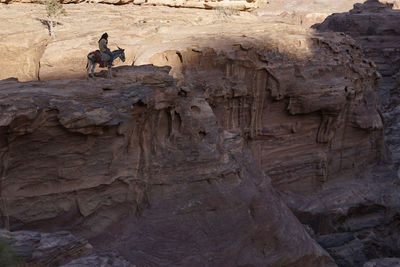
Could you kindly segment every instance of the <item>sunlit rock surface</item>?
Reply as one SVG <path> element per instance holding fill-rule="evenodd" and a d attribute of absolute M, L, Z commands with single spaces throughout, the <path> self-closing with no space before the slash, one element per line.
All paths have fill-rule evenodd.
<path fill-rule="evenodd" d="M 257 266 L 323 266 L 332 264 L 331 259 L 309 236 L 318 241 L 333 257 L 339 266 L 362 266 L 370 260 L 398 256 L 398 216 L 399 198 L 396 172 L 388 162 L 396 156 L 396 86 L 400 84 L 396 68 L 396 9 L 373 1 L 360 5 L 348 14 L 333 15 L 335 31 L 344 31 L 354 38 L 338 33 L 322 32 L 326 21 L 314 30 L 305 28 L 324 19 L 325 15 L 350 9 L 352 1 L 341 2 L 270 1 L 269 5 L 249 13 L 226 9 L 205 10 L 126 5 L 122 6 L 90 4 L 66 5 L 68 15 L 60 18 L 56 28 L 57 38 L 51 40 L 42 20 L 46 18 L 43 5 L 27 4 L 1 5 L 0 78 L 8 78 L 0 83 L 1 109 L 2 222 L 4 227 L 46 231 L 70 230 L 76 235 L 88 238 L 96 249 L 105 253 L 120 252 L 130 263 L 146 265 L 206 264 L 219 265 L 226 262 L 232 265 L 253 264 Z M 169 67 L 159 68 L 148 66 L 115 68 L 113 80 L 104 79 L 105 72 L 88 81 L 70 78 L 85 78 L 86 53 L 97 49 L 97 40 L 104 31 L 110 35 L 110 49 L 121 47 L 126 50 L 126 65 L 152 64 Z M 101 264 L 108 259 L 93 255 L 77 260 L 77 264 Z M 11 76 L 23 81 L 41 80 L 45 82 L 19 83 Z M 284 204 L 290 208 L 305 227 L 298 222 Z M 385 149 L 385 131 L 390 150 Z M 384 42 L 381 48 L 375 42 Z"/>

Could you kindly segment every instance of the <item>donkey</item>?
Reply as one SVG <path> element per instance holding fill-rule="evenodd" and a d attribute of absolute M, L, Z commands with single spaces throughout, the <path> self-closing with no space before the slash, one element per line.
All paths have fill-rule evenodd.
<path fill-rule="evenodd" d="M 99 50 L 93 51 L 95 52 L 90 52 L 87 56 L 87 63 L 86 67 L 87 71 L 87 80 L 90 76 L 93 77 L 94 75 L 94 70 L 97 63 L 101 67 L 107 67 L 109 71 L 109 78 L 112 78 L 112 73 L 111 71 L 112 67 L 112 63 L 116 58 L 120 58 L 124 63 L 125 61 L 125 53 L 123 48 L 118 47 L 118 50 L 111 51 L 112 55 L 111 60 L 110 59 L 111 65 L 109 62 L 105 62 L 101 60 L 101 55 Z"/>

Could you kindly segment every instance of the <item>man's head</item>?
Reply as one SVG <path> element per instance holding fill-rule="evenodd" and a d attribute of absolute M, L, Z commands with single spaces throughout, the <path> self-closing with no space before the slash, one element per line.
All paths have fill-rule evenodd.
<path fill-rule="evenodd" d="M 104 33 L 101 37 L 100 39 L 108 39 L 108 34 L 106 33 Z"/>

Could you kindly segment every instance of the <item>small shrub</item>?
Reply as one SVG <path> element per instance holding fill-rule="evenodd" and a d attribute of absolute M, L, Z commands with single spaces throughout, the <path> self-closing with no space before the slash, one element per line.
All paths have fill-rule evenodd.
<path fill-rule="evenodd" d="M 58 24 L 57 20 L 60 16 L 61 15 L 66 15 L 66 11 L 61 3 L 56 0 L 45 0 L 44 5 L 45 3 L 46 8 L 47 18 L 48 18 L 47 23 L 49 30 L 50 35 L 53 39 L 54 38 L 56 37 L 55 30 L 56 25 Z"/>
<path fill-rule="evenodd" d="M 17 258 L 15 253 L 12 247 L 9 242 L 6 238 L 0 236 L 0 266 L 15 267 L 17 267 Z"/>

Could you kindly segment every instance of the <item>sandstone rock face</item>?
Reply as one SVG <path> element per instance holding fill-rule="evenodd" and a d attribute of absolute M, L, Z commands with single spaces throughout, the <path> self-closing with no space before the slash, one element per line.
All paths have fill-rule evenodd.
<path fill-rule="evenodd" d="M 130 262 L 139 265 L 194 265 L 240 265 L 251 264 L 261 266 L 335 266 L 328 254 L 321 249 L 292 214 L 271 186 L 269 180 L 247 152 L 244 139 L 220 127 L 217 118 L 203 95 L 194 88 L 176 86 L 173 78 L 167 74 L 169 69 L 144 66 L 115 69 L 116 79 L 110 80 L 99 78 L 90 81 L 78 80 L 61 80 L 45 82 L 18 83 L 14 81 L 4 81 L 0 84 L 2 173 L 1 193 L 3 222 L 13 229 L 34 229 L 52 231 L 69 229 L 81 236 L 87 236 L 98 251 L 117 251 Z"/>
<path fill-rule="evenodd" d="M 307 18 L 307 14 L 311 14 L 323 10 L 329 13 L 344 11 L 349 9 L 354 4 L 360 2 L 357 0 L 340 0 L 333 2 L 329 0 L 309 1 L 311 0 L 218 0 L 220 1 L 212 0 L 197 1 L 193 0 L 89 0 L 61 0 L 60 2 L 64 4 L 88 2 L 91 3 L 99 3 L 119 5 L 133 4 L 138 5 L 151 5 L 177 7 L 196 8 L 210 9 L 215 8 L 222 8 L 229 12 L 230 9 L 237 10 L 253 10 L 259 8 L 264 9 L 260 12 L 274 13 L 284 11 L 289 12 L 294 12 L 293 15 L 303 15 Z M 40 4 L 43 2 L 39 0 L 0 0 L 0 3 L 33 3 Z M 400 8 L 400 0 L 388 0 L 381 2 L 391 4 L 395 8 Z"/>
<path fill-rule="evenodd" d="M 171 73 L 181 78 L 183 85 L 196 84 L 197 88 L 202 88 L 207 99 L 225 130 L 238 134 L 244 137 L 250 150 L 263 169 L 272 179 L 272 183 L 280 190 L 286 190 L 308 194 L 317 190 L 328 181 L 339 179 L 339 173 L 365 166 L 383 155 L 383 140 L 382 122 L 378 110 L 375 92 L 377 88 L 377 74 L 372 66 L 372 62 L 367 61 L 352 40 L 344 36 L 327 35 L 316 35 L 309 39 L 303 36 L 295 36 L 295 41 L 287 38 L 280 47 L 281 51 L 263 46 L 263 40 L 257 40 L 253 43 L 248 41 L 220 51 L 216 48 L 201 48 L 178 51 L 169 51 L 153 56 L 150 61 L 157 65 L 173 65 Z M 279 43 L 269 45 L 278 47 Z"/>
<path fill-rule="evenodd" d="M 201 1 L 191 0 L 88 0 L 61 0 L 60 2 L 64 4 L 80 3 L 84 2 L 93 3 L 107 4 L 120 5 L 132 4 L 146 6 L 164 6 L 186 8 L 214 9 L 218 9 L 224 12 L 230 12 L 239 10 L 243 11 L 248 10 L 253 10 L 259 7 L 262 1 L 258 0 L 218 0 L 220 1 L 212 0 L 213 1 L 205 0 Z M 0 0 L 0 3 L 12 4 L 13 3 L 29 3 L 40 4 L 44 1 L 38 0 Z"/>
<path fill-rule="evenodd" d="M 18 83 L 13 79 L 4 80 L 0 86 L 1 125 L 2 211 L 3 224 L 13 229 L 33 229 L 45 231 L 70 230 L 79 236 L 85 236 L 101 252 L 119 251 L 132 263 L 142 265 L 236 265 L 253 264 L 257 266 L 323 266 L 331 264 L 331 259 L 316 245 L 282 202 L 283 200 L 319 242 L 341 266 L 361 266 L 370 259 L 399 256 L 397 217 L 400 204 L 396 173 L 383 163 L 375 164 L 385 157 L 382 117 L 376 93 L 382 86 L 375 64 L 365 58 L 359 44 L 343 34 L 314 32 L 292 24 L 307 25 L 320 19 L 292 1 L 274 3 L 291 5 L 287 13 L 278 12 L 228 13 L 225 9 L 212 10 L 169 9 L 164 7 L 153 7 L 119 6 L 83 4 L 66 6 L 69 16 L 60 18 L 56 40 L 48 40 L 46 29 L 41 32 L 44 41 L 31 44 L 41 56 L 29 56 L 37 67 L 34 71 L 20 70 L 21 63 L 0 65 L 0 78 L 16 77 L 22 80 L 47 80 L 85 76 L 86 53 L 97 48 L 97 40 L 103 32 L 109 32 L 111 49 L 117 45 L 125 48 L 129 65 L 154 64 L 171 68 L 137 67 L 115 68 L 115 80 L 102 79 L 103 73 L 89 82 L 65 79 L 35 83 Z M 26 24 L 40 30 L 43 6 L 13 4 L 0 11 L 8 14 L 10 32 Z M 13 39 L 0 48 L 2 52 L 13 49 L 23 56 L 26 48 Z M 389 6 L 373 3 L 374 13 L 397 14 Z M 99 255 L 77 260 L 79 264 L 94 262 L 101 265 L 106 260 Z M 363 6 L 358 5 L 353 15 L 363 19 Z M 384 61 L 385 68 L 393 72 L 396 61 Z M 355 20 L 348 23 L 350 29 L 364 28 L 360 23 Z M 382 67 L 377 59 L 386 53 L 377 50 L 376 60 L 378 69 Z M 387 109 L 382 108 L 386 126 L 389 117 Z M 271 183 L 280 193 L 273 190 L 263 171 L 271 177 Z M 388 75 L 398 84 L 399 74 Z M 390 35 L 391 24 L 381 31 Z M 398 50 L 388 50 L 388 59 Z M 21 16 L 30 21 L 19 24 Z M 32 35 L 18 30 L 19 34 Z"/>
<path fill-rule="evenodd" d="M 88 53 L 98 49 L 98 40 L 103 32 L 109 32 L 109 46 L 111 50 L 117 49 L 117 45 L 124 48 L 127 60 L 124 64 L 131 65 L 138 57 L 142 57 L 147 53 L 163 52 L 163 41 L 180 39 L 183 47 L 195 44 L 197 36 L 207 36 L 211 33 L 216 35 L 231 30 L 230 26 L 231 20 L 244 29 L 246 23 L 254 24 L 258 22 L 255 16 L 246 12 L 235 12 L 231 13 L 220 10 L 175 9 L 164 7 L 142 7 L 131 5 L 122 7 L 109 5 L 93 4 L 65 5 L 67 16 L 62 16 L 58 19 L 59 25 L 56 26 L 57 39 L 50 39 L 46 27 L 40 22 L 46 19 L 45 9 L 44 5 L 30 4 L 2 4 L 0 8 L 0 34 L 1 40 L 0 51 L 4 56 L 0 63 L 0 79 L 15 77 L 21 81 L 58 79 L 62 78 L 83 77 L 86 73 L 85 67 Z M 147 51 L 147 46 L 156 47 L 156 51 Z M 258 25 L 255 31 L 259 31 L 262 25 Z M 116 65 L 121 65 L 120 61 L 115 61 Z M 87 15 L 88 14 L 95 14 L 95 18 Z"/>
<path fill-rule="evenodd" d="M 184 8 L 178 9 L 153 6 L 88 4 L 64 5 L 68 16 L 61 16 L 56 27 L 57 39 L 50 39 L 47 29 L 43 22 L 46 18 L 45 6 L 37 4 L 0 4 L 0 53 L 4 55 L 0 61 L 0 79 L 15 77 L 22 81 L 55 79 L 69 77 L 85 77 L 86 54 L 98 48 L 97 42 L 103 32 L 108 32 L 110 39 L 109 47 L 113 50 L 118 46 L 125 48 L 127 60 L 125 64 L 130 65 L 138 60 L 137 64 L 148 64 L 150 56 L 169 50 L 166 46 L 170 41 L 179 40 L 179 46 L 172 47 L 172 51 L 200 45 L 197 38 L 208 39 L 206 46 L 212 47 L 228 38 L 236 42 L 242 42 L 250 36 L 263 36 L 267 39 L 269 35 L 279 38 L 275 31 L 280 29 L 282 38 L 289 32 L 299 31 L 296 27 L 289 26 L 278 29 L 273 26 L 278 23 L 293 24 L 308 26 L 317 22 L 322 22 L 325 17 L 332 12 L 342 12 L 348 10 L 351 1 L 340 2 L 335 1 L 335 5 L 324 3 L 311 6 L 301 3 L 291 1 L 279 2 L 271 2 L 268 7 L 252 12 L 241 12 L 230 9 L 218 8 L 211 10 L 189 9 Z M 210 6 L 214 3 L 224 3 L 222 2 L 209 2 Z M 115 65 L 122 65 L 118 60 Z"/>
<path fill-rule="evenodd" d="M 286 202 L 304 224 L 311 226 L 318 240 L 335 259 L 340 266 L 361 266 L 370 259 L 381 257 L 392 257 L 397 255 L 397 214 L 400 204 L 397 179 L 392 169 L 384 164 L 372 167 L 368 165 L 386 157 L 383 141 L 382 120 L 376 95 L 379 74 L 375 72 L 375 64 L 365 58 L 358 45 L 350 38 L 344 35 L 326 34 L 315 34 L 312 40 L 303 40 L 298 34 L 292 44 L 289 37 L 281 37 L 281 43 L 269 40 L 270 47 L 280 47 L 275 50 L 262 47 L 266 42 L 249 41 L 232 46 L 230 50 L 206 47 L 181 50 L 170 50 L 153 56 L 151 60 L 154 64 L 174 66 L 170 72 L 182 81 L 182 86 L 190 84 L 202 89 L 214 112 L 225 129 L 244 137 L 248 147 L 265 172 L 272 178 L 273 185 L 280 191 Z"/>
<path fill-rule="evenodd" d="M 183 82 L 183 76 L 200 71 L 203 77 L 192 77 L 207 86 L 206 95 L 218 117 L 227 130 L 237 132 L 248 139 L 249 148 L 262 166 L 273 179 L 273 184 L 280 185 L 280 189 L 296 189 L 310 192 L 338 172 L 364 166 L 382 154 L 382 146 L 379 142 L 382 137 L 381 120 L 376 107 L 376 76 L 368 62 L 364 62 L 359 49 L 347 38 L 331 34 L 319 35 L 299 27 L 278 24 L 267 18 L 255 18 L 249 14 L 231 17 L 229 21 L 219 21 L 214 18 L 205 21 L 204 14 L 213 14 L 207 11 L 200 12 L 182 11 L 181 16 L 192 16 L 188 26 L 178 23 L 177 16 L 164 9 L 126 9 L 126 16 L 121 17 L 122 24 L 111 32 L 104 26 L 120 14 L 117 7 L 111 7 L 102 13 L 96 5 L 90 12 L 98 14 L 98 25 L 101 30 L 109 32 L 111 47 L 116 44 L 126 49 L 127 63 L 137 65 L 150 63 L 173 66 L 171 73 Z M 57 39 L 48 43 L 40 62 L 39 78 L 43 80 L 64 77 L 82 77 L 85 73 L 85 55 L 96 47 L 98 37 L 91 27 L 82 30 L 80 25 L 90 25 L 90 19 L 80 19 L 81 24 L 76 23 L 88 10 L 71 7 L 67 11 L 70 17 L 62 18 Z M 154 10 L 165 11 L 158 19 L 154 19 Z M 145 23 L 139 23 L 143 19 L 135 17 L 140 11 Z M 21 8 L 21 12 L 29 14 L 28 10 Z M 297 157 L 291 158 L 293 150 Z M 77 37 L 73 32 L 82 32 Z M 267 27 L 259 22 L 269 23 Z M 193 25 L 196 20 L 200 25 Z"/>
<path fill-rule="evenodd" d="M 27 19 L 22 19 L 22 17 L 16 18 L 12 8 L 6 5 L 0 5 L 1 20 L 0 27 L 0 50 L 2 55 L 0 63 L 1 70 L 0 78 L 5 79 L 3 78 L 15 77 L 21 80 L 28 80 L 37 79 L 39 74 L 39 62 L 45 50 L 49 39 L 45 27 L 40 22 Z M 30 29 L 28 34 L 25 29 Z"/>
<path fill-rule="evenodd" d="M 331 204 L 335 199 L 339 199 L 339 191 L 329 197 L 331 189 L 325 191 L 325 196 L 319 195 L 327 200 L 325 210 L 332 209 L 331 216 L 321 211 L 325 218 L 321 217 L 319 223 L 314 212 L 314 219 L 307 213 L 297 215 L 304 223 L 307 219 L 311 224 L 318 225 L 320 233 L 328 234 L 320 242 L 335 259 L 338 264 L 344 266 L 360 266 L 369 259 L 392 257 L 397 257 L 399 253 L 397 240 L 399 236 L 398 225 L 398 213 L 400 205 L 398 197 L 398 177 L 396 173 L 383 171 L 378 169 L 368 169 L 360 176 L 365 178 L 356 185 L 345 183 L 340 184 L 353 192 L 351 208 L 343 210 L 343 206 Z M 322 24 L 314 26 L 319 31 L 333 31 L 344 32 L 352 36 L 360 47 L 364 50 L 367 57 L 375 62 L 381 77 L 378 82 L 380 101 L 380 107 L 384 122 L 386 141 L 390 158 L 397 170 L 399 163 L 399 152 L 398 145 L 399 139 L 397 134 L 398 124 L 398 106 L 399 102 L 397 77 L 399 66 L 398 61 L 399 41 L 397 25 L 400 21 L 399 11 L 393 9 L 392 5 L 370 0 L 362 4 L 356 4 L 349 13 L 334 14 L 326 19 Z M 336 228 L 336 233 L 332 234 L 334 225 L 341 225 L 341 229 Z M 303 204 L 305 210 L 310 209 L 310 202 Z M 326 243 L 325 239 L 335 241 Z M 369 201 L 362 201 L 363 197 Z M 352 255 L 348 251 L 353 251 Z M 292 202 L 296 202 L 295 198 Z"/>
<path fill-rule="evenodd" d="M 397 166 L 399 164 L 400 156 L 399 140 L 397 132 L 399 123 L 398 118 L 399 112 L 397 107 L 400 102 L 398 91 L 399 86 L 396 77 L 398 76 L 400 67 L 400 58 L 399 54 L 400 48 L 399 43 L 400 39 L 399 34 L 399 30 L 397 26 L 400 22 L 400 11 L 392 9 L 391 5 L 385 5 L 377 1 L 370 1 L 362 5 L 360 4 L 355 5 L 353 10 L 348 13 L 335 14 L 327 18 L 325 22 L 317 26 L 318 31 L 326 31 L 328 30 L 344 32 L 352 36 L 365 51 L 367 56 L 374 61 L 382 77 L 379 82 L 379 92 L 381 100 L 381 105 L 385 119 L 387 144 L 392 154 L 392 157 Z"/>

